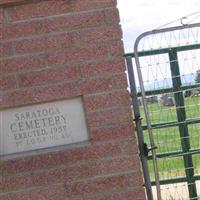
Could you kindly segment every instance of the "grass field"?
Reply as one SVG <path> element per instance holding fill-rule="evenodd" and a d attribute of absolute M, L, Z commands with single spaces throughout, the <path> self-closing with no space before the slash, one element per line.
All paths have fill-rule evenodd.
<path fill-rule="evenodd" d="M 178 126 L 174 127 L 171 127 L 158 129 L 154 129 L 153 131 L 156 145 L 158 146 L 157 153 L 164 153 L 176 151 L 181 151 L 182 147 L 181 146 L 181 140 L 179 132 Z M 181 176 L 185 176 L 183 157 L 172 157 L 170 158 L 162 158 L 158 159 L 158 164 L 160 176 L 161 179 L 168 179 L 177 177 Z M 155 103 L 151 104 L 147 104 L 149 108 L 151 121 L 152 124 L 157 123 L 173 121 L 177 121 L 176 109 L 175 106 L 169 107 L 164 106 L 160 103 Z M 187 119 L 195 119 L 200 118 L 200 97 L 189 97 L 185 99 L 185 105 L 186 115 Z M 188 126 L 191 148 L 194 149 L 200 148 L 200 124 L 192 124 Z M 200 153 L 192 156 L 193 160 L 194 170 L 196 175 L 200 174 Z M 152 161 L 149 161 L 149 165 L 151 173 L 152 181 L 154 176 L 153 173 Z M 149 145 L 148 134 L 147 136 L 147 131 L 144 131 L 145 142 Z M 144 115 L 142 105 L 141 108 L 141 115 L 145 118 Z M 146 124 L 144 119 L 143 124 Z"/>

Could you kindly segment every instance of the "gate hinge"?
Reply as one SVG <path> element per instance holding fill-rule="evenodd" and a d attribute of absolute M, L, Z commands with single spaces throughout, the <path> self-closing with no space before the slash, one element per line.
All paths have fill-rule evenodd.
<path fill-rule="evenodd" d="M 159 148 L 157 146 L 153 146 L 150 148 L 149 149 L 146 143 L 143 143 L 143 148 L 145 157 L 146 156 L 148 156 L 148 153 L 153 150 Z"/>
<path fill-rule="evenodd" d="M 138 121 L 141 121 L 143 118 L 142 119 L 140 115 L 136 115 L 134 119 L 132 120 L 136 122 Z"/>

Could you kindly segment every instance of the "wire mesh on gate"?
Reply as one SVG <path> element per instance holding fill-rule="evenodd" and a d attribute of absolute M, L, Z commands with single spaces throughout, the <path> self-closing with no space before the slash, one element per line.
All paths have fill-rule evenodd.
<path fill-rule="evenodd" d="M 200 198 L 200 106 L 200 24 L 192 24 L 190 25 L 156 30 L 142 34 L 136 41 L 134 55 L 137 67 L 139 80 L 136 80 L 136 83 L 141 85 L 138 88 L 138 95 L 141 96 L 141 104 L 140 108 L 142 115 L 146 120 L 143 121 L 144 138 L 148 146 L 152 149 L 152 145 L 157 146 L 156 150 L 151 151 L 148 157 L 149 161 L 149 168 L 152 184 L 157 186 L 158 192 L 154 191 L 154 199 L 159 199 L 160 191 L 163 200 L 171 200 L 182 199 L 184 200 Z"/>

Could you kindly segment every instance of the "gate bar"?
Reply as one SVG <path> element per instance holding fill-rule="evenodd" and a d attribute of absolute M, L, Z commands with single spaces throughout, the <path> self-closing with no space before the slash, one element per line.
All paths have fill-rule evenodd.
<path fill-rule="evenodd" d="M 162 185 L 171 184 L 180 183 L 187 182 L 187 177 L 178 177 L 176 178 L 168 179 L 160 180 L 160 184 Z M 200 180 L 200 176 L 197 175 L 195 176 L 194 177 L 195 180 Z M 151 182 L 153 184 L 151 185 L 155 185 L 155 181 Z M 196 196 L 195 198 L 197 198 Z"/>
<path fill-rule="evenodd" d="M 154 90 L 150 90 L 146 91 L 146 96 L 155 95 L 165 93 L 170 93 L 174 92 L 173 89 L 174 88 L 165 88 L 161 90 L 160 89 Z M 198 88 L 200 88 L 200 84 L 199 83 L 195 84 L 186 86 L 181 86 L 181 88 L 179 89 L 184 90 L 188 90 Z M 141 92 L 138 92 L 138 96 L 140 97 L 141 96 Z"/>
<path fill-rule="evenodd" d="M 157 154 L 157 158 L 166 158 L 179 157 L 190 154 L 191 155 L 193 155 L 200 154 L 200 149 L 196 148 L 196 149 L 189 150 L 189 151 L 185 153 L 182 151 L 175 151 L 164 153 L 159 153 Z M 152 156 L 151 155 L 147 157 L 148 160 L 152 160 Z"/>
<path fill-rule="evenodd" d="M 135 78 L 132 61 L 132 57 L 126 57 L 126 61 L 128 73 L 130 84 L 130 91 L 132 102 L 135 120 L 136 127 L 137 131 L 138 143 L 140 153 L 140 157 L 142 164 L 143 173 L 146 191 L 146 192 L 148 199 L 149 200 L 153 200 L 153 197 L 151 183 L 148 166 L 147 155 L 145 155 L 144 148 L 144 143 L 143 132 L 142 128 L 141 121 L 139 106 L 136 88 Z"/>
<path fill-rule="evenodd" d="M 172 47 L 157 49 L 146 50 L 138 52 L 138 55 L 139 57 L 148 56 L 162 54 L 169 53 L 170 48 L 171 49 L 174 49 L 178 51 L 182 51 L 193 50 L 198 49 L 200 48 L 200 44 L 192 44 L 190 45 L 180 46 L 176 47 Z M 128 53 L 124 55 L 128 57 L 130 57 L 128 56 L 135 57 L 135 54 L 133 53 Z M 158 33 L 160 32 L 156 32 L 154 33 Z M 200 27 L 200 22 L 199 25 Z"/>
<path fill-rule="evenodd" d="M 180 89 L 182 84 L 181 81 L 179 68 L 177 51 L 173 49 L 169 53 L 170 67 L 172 78 L 172 82 L 174 90 L 174 96 L 176 104 L 176 110 L 178 121 L 179 122 L 185 122 L 186 120 L 186 112 L 184 106 L 184 102 L 183 93 Z M 197 198 L 197 192 L 196 188 L 195 181 L 193 178 L 194 174 L 194 168 L 191 154 L 187 154 L 183 155 L 185 170 L 186 176 L 187 178 L 188 188 L 190 199 L 194 199 Z M 191 150 L 190 149 L 189 133 L 187 124 L 180 123 L 178 126 L 179 126 L 179 131 L 181 139 L 182 137 L 181 144 L 183 152 L 183 153 L 187 153 Z"/>
<path fill-rule="evenodd" d="M 200 123 L 200 118 L 195 118 L 197 119 L 191 119 L 180 122 L 174 121 L 166 122 L 156 123 L 152 124 L 152 128 L 155 129 L 159 129 L 168 127 L 172 127 L 182 124 L 187 124 L 187 125 L 191 124 L 195 124 Z M 145 125 L 142 126 L 143 130 L 147 130 L 147 126 Z"/>
<path fill-rule="evenodd" d="M 161 196 L 160 180 L 159 176 L 158 165 L 156 154 L 156 146 L 154 140 L 154 136 L 152 130 L 151 122 L 149 114 L 149 110 L 147 105 L 146 98 L 145 89 L 143 83 L 142 85 L 143 81 L 142 72 L 140 68 L 140 64 L 138 52 L 138 45 L 140 40 L 145 36 L 151 33 L 152 35 L 153 31 L 144 33 L 137 38 L 135 43 L 134 48 L 135 61 L 137 69 L 138 77 L 141 91 L 142 97 L 142 101 L 144 108 L 145 117 L 146 117 L 147 128 L 149 136 L 151 148 L 152 156 L 153 163 L 154 173 L 156 185 L 157 199 L 160 200 L 162 199 Z"/>

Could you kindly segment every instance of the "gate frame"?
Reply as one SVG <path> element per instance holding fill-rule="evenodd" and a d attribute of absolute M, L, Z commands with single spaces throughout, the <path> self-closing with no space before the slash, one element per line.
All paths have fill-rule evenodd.
<path fill-rule="evenodd" d="M 145 151 L 144 145 L 144 141 L 142 125 L 141 119 L 142 120 L 140 113 L 139 106 L 139 101 L 137 95 L 137 91 L 135 81 L 135 76 L 133 68 L 132 60 L 132 56 L 129 56 L 125 58 L 128 72 L 128 75 L 130 83 L 130 94 L 132 101 L 133 110 L 135 119 L 134 119 L 136 127 L 137 133 L 138 142 L 139 154 L 141 161 L 145 187 L 148 200 L 153 200 L 153 195 L 152 190 L 150 177 L 148 165 L 147 153 Z"/>
<path fill-rule="evenodd" d="M 141 73 L 139 57 L 143 54 L 143 56 L 147 55 L 143 52 L 138 51 L 139 42 L 146 36 L 160 33 L 176 31 L 177 30 L 183 30 L 189 28 L 200 27 L 200 23 L 196 23 L 194 24 L 188 24 L 181 26 L 172 27 L 154 30 L 146 32 L 138 36 L 135 42 L 134 49 L 134 54 L 126 54 L 126 60 L 131 91 L 132 102 L 134 109 L 134 113 L 136 125 L 140 155 L 142 165 L 147 196 L 149 200 L 153 199 L 150 177 L 148 169 L 146 150 L 144 144 L 144 140 L 138 101 L 136 88 L 135 83 L 134 72 L 132 62 L 132 57 L 135 57 L 135 62 L 136 64 L 139 81 L 141 91 L 142 101 L 144 107 L 144 111 L 147 123 L 147 128 L 149 136 L 151 148 L 147 150 L 152 152 L 152 157 L 154 169 L 155 179 L 155 183 L 157 191 L 157 196 L 158 200 L 161 200 L 160 182 L 158 168 L 156 150 L 152 128 L 149 112 L 146 100 L 146 94 L 143 82 L 142 71 Z M 168 53 L 170 62 L 170 68 L 172 76 L 172 90 L 178 92 L 175 95 L 176 107 L 182 107 L 180 109 L 176 108 L 178 122 L 175 124 L 179 126 L 180 137 L 186 137 L 181 144 L 182 149 L 183 153 L 185 173 L 186 175 L 186 180 L 188 184 L 189 195 L 191 199 L 197 198 L 197 194 L 194 176 L 194 170 L 190 167 L 193 167 L 192 158 L 192 153 L 189 152 L 190 146 L 190 142 L 186 140 L 189 135 L 187 126 L 189 123 L 185 121 L 185 113 L 182 118 L 180 114 L 183 110 L 184 114 L 185 110 L 182 106 L 184 106 L 184 98 L 182 98 L 180 103 L 176 100 L 182 96 L 180 75 L 178 62 L 176 58 L 178 50 L 181 51 L 192 49 L 200 49 L 200 44 L 192 45 L 168 48 L 152 50 L 146 52 L 154 52 L 154 54 L 149 53 L 149 55 L 154 55 L 157 50 L 158 54 Z M 189 164 L 187 163 L 186 159 L 189 159 Z M 188 166 L 192 169 L 187 170 Z M 184 133 L 181 136 L 181 131 Z"/>

